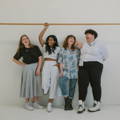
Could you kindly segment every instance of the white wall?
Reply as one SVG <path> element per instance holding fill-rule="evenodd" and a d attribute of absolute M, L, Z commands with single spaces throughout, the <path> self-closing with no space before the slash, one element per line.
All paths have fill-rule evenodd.
<path fill-rule="evenodd" d="M 57 22 L 112 22 L 120 22 L 120 14 L 117 13 L 120 11 L 119 4 L 119 0 L 110 0 L 112 1 L 106 0 L 107 1 L 99 0 L 91 0 L 91 4 L 86 0 L 83 1 L 81 0 L 30 0 L 32 1 L 26 0 L 10 0 L 12 1 L 6 0 L 0 0 L 0 22 Z M 64 40 L 65 36 L 69 34 L 75 34 L 78 40 L 84 41 L 84 31 L 89 28 L 95 29 L 100 34 L 98 39 L 106 43 L 109 53 L 109 59 L 105 62 L 103 74 L 102 79 L 103 95 L 102 100 L 104 104 L 120 104 L 120 93 L 119 95 L 120 87 L 120 74 L 119 76 L 120 56 L 119 52 L 120 50 L 120 42 L 119 38 L 120 32 L 120 26 L 50 26 L 50 27 L 45 36 L 45 37 L 50 34 L 56 34 L 60 43 Z M 1 79 L 0 88 L 0 104 L 8 105 L 11 104 L 18 104 L 23 101 L 19 98 L 20 80 L 21 74 L 21 69 L 22 68 L 11 62 L 13 56 L 16 51 L 20 35 L 25 33 L 29 35 L 34 44 L 38 44 L 38 35 L 43 26 L 0 26 L 0 57 L 1 55 L 0 70 Z M 57 99 L 55 104 L 62 104 L 62 98 Z M 90 103 L 92 99 L 90 91 L 87 100 Z M 74 103 L 78 102 L 77 101 L 77 93 L 76 91 L 75 99 Z M 47 101 L 47 97 L 43 100 Z"/>

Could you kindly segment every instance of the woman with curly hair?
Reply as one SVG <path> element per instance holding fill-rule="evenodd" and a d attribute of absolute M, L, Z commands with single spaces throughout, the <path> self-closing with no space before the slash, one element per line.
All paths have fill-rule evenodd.
<path fill-rule="evenodd" d="M 47 111 L 50 112 L 52 111 L 52 105 L 57 89 L 56 91 L 57 85 L 57 84 L 59 73 L 58 63 L 57 61 L 60 50 L 60 48 L 58 44 L 57 37 L 54 35 L 49 35 L 46 40 L 45 42 L 43 39 L 43 37 L 45 33 L 48 28 L 48 24 L 46 22 L 44 29 L 40 32 L 39 37 L 39 41 L 41 45 L 43 50 L 43 54 L 44 62 L 42 73 L 42 87 L 44 91 L 44 94 L 47 94 L 49 91 L 49 98 L 47 107 Z"/>

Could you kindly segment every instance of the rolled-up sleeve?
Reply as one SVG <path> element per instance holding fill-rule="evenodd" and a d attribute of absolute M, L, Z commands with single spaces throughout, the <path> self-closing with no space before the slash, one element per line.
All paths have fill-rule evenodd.
<path fill-rule="evenodd" d="M 59 53 L 58 60 L 59 65 L 60 64 L 63 63 L 63 50 L 61 49 Z"/>
<path fill-rule="evenodd" d="M 81 52 L 79 48 L 77 51 L 77 56 L 78 62 L 80 60 L 80 56 Z"/>

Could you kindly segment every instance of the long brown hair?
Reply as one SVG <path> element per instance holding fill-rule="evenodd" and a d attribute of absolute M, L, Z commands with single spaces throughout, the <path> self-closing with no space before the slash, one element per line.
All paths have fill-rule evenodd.
<path fill-rule="evenodd" d="M 23 37 L 25 37 L 29 39 L 29 45 L 31 49 L 34 45 L 30 42 L 30 41 L 29 37 L 25 34 L 21 35 L 19 42 L 19 43 L 18 47 L 17 52 L 21 49 L 25 47 L 23 43 L 22 42 Z"/>
<path fill-rule="evenodd" d="M 68 41 L 70 37 L 71 39 L 71 36 L 74 40 L 74 42 L 71 47 L 72 51 L 73 50 L 77 49 L 75 48 L 76 38 L 74 35 L 68 35 L 65 39 L 63 44 L 63 48 L 67 49 L 68 47 Z"/>

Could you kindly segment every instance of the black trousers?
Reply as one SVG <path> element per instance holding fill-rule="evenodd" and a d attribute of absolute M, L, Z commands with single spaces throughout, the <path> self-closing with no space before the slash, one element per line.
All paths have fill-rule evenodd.
<path fill-rule="evenodd" d="M 78 74 L 79 78 L 78 80 L 79 94 L 79 100 L 85 101 L 87 94 L 87 89 L 90 82 L 90 86 L 91 84 L 93 94 L 94 100 L 99 101 L 101 100 L 101 77 L 103 68 L 103 64 L 102 64 L 98 62 L 84 62 L 84 65 L 81 67 L 80 65 Z"/>

